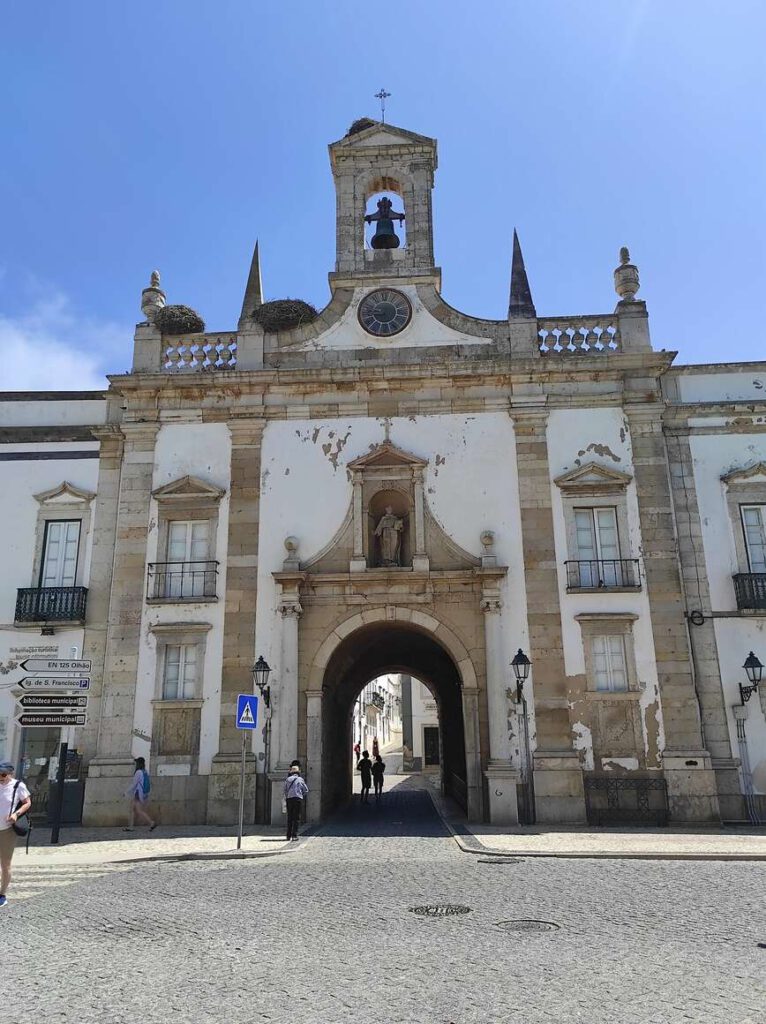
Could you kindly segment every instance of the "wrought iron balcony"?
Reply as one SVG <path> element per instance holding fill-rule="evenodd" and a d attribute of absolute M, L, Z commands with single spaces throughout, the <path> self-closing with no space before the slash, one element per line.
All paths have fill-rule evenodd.
<path fill-rule="evenodd" d="M 85 622 L 87 595 L 87 587 L 42 587 L 40 588 L 18 588 L 15 615 L 15 623 L 42 623 Z"/>
<path fill-rule="evenodd" d="M 590 559 L 565 561 L 567 576 L 567 590 L 578 590 L 641 589 L 639 559 Z"/>
<path fill-rule="evenodd" d="M 147 588 L 147 596 L 148 600 L 177 601 L 210 600 L 216 598 L 218 567 L 218 561 L 208 560 L 204 561 L 181 561 L 150 563 L 148 567 Z"/>
<path fill-rule="evenodd" d="M 733 577 L 736 599 L 738 609 L 766 609 L 766 573 L 737 573 Z"/>

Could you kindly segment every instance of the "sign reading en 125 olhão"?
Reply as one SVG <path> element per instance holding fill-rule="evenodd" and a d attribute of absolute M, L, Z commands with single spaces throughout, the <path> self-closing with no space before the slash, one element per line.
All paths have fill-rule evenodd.
<path fill-rule="evenodd" d="M 258 698 L 251 694 L 239 694 L 237 700 L 236 727 L 240 729 L 252 730 L 256 728 L 257 720 Z"/>
<path fill-rule="evenodd" d="M 86 673 L 91 671 L 91 660 L 83 659 L 66 660 L 39 658 L 29 658 L 20 663 L 20 667 L 25 671 L 34 673 L 41 672 L 61 673 L 63 672 Z"/>
<path fill-rule="evenodd" d="M 90 678 L 74 678 L 34 676 L 22 679 L 16 685 L 24 690 L 37 690 L 41 691 L 58 690 L 64 690 L 85 691 L 90 689 Z"/>
<path fill-rule="evenodd" d="M 80 713 L 30 712 L 19 715 L 16 720 L 21 727 L 28 728 L 54 728 L 70 726 L 79 727 L 86 725 L 87 715 Z"/>

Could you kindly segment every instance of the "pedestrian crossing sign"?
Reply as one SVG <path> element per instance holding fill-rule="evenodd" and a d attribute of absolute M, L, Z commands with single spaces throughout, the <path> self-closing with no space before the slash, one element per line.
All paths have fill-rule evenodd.
<path fill-rule="evenodd" d="M 237 700 L 236 727 L 240 729 L 252 730 L 256 728 L 258 703 L 258 698 L 251 694 L 239 694 Z"/>

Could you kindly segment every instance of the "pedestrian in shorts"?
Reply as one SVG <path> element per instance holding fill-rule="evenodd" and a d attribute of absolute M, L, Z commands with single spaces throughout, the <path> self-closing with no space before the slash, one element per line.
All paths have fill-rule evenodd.
<path fill-rule="evenodd" d="M 16 845 L 17 837 L 14 827 L 22 816 L 26 814 L 31 807 L 30 793 L 23 781 L 14 778 L 14 767 L 12 762 L 0 762 L 0 908 L 7 906 L 7 894 L 11 879 L 11 864 Z"/>

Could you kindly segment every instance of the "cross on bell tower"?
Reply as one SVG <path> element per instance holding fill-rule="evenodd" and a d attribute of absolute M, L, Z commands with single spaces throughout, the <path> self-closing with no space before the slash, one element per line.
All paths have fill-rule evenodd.
<path fill-rule="evenodd" d="M 330 286 L 337 287 L 340 280 L 372 275 L 399 278 L 432 278 L 439 273 L 434 265 L 432 215 L 432 192 L 437 161 L 436 140 L 385 123 L 364 119 L 354 123 L 344 138 L 328 146 L 336 191 L 336 265 Z M 365 222 L 375 222 L 376 230 L 370 248 L 365 248 Z M 394 226 L 395 221 L 406 223 L 406 242 L 401 248 Z M 376 213 L 367 214 L 366 205 L 370 197 L 382 194 Z M 382 89 L 380 98 L 383 104 L 387 95 Z"/>

